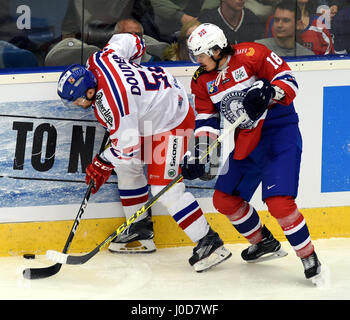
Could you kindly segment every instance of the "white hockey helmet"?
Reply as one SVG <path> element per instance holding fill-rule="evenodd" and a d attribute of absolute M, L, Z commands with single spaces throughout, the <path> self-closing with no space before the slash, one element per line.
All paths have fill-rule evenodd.
<path fill-rule="evenodd" d="M 189 51 L 189 56 L 192 62 L 197 63 L 197 62 L 195 57 L 203 53 L 209 56 L 213 56 L 214 52 L 214 49 L 220 48 L 221 49 L 225 48 L 228 44 L 227 39 L 222 29 L 217 26 L 209 23 L 205 23 L 198 26 L 191 34 L 187 42 L 188 47 Z"/>

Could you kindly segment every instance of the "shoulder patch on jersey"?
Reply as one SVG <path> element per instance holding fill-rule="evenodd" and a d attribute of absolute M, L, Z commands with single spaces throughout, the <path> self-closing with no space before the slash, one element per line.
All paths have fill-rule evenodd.
<path fill-rule="evenodd" d="M 193 80 L 196 82 L 200 76 L 201 75 L 204 73 L 207 73 L 204 67 L 203 68 L 202 66 L 198 68 L 195 72 L 193 76 Z"/>
<path fill-rule="evenodd" d="M 218 87 L 216 86 L 215 85 L 215 81 L 217 80 L 213 80 L 211 81 L 206 83 L 209 95 L 216 93 L 218 91 Z"/>

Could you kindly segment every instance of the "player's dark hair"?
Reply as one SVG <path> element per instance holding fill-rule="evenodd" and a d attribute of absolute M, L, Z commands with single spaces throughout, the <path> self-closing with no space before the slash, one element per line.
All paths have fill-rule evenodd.
<path fill-rule="evenodd" d="M 218 68 L 220 60 L 226 56 L 234 54 L 235 50 L 229 43 L 227 46 L 222 49 L 218 46 L 217 45 L 212 48 L 214 50 L 220 50 L 220 54 L 219 59 L 215 60 L 212 56 L 211 58 L 215 61 L 216 65 L 216 69 Z"/>
<path fill-rule="evenodd" d="M 214 50 L 220 50 L 221 55 L 222 57 L 228 55 L 233 55 L 235 51 L 233 47 L 229 44 L 227 46 L 222 49 L 218 46 L 217 45 L 212 48 Z"/>
<path fill-rule="evenodd" d="M 221 50 L 222 55 L 233 55 L 235 51 L 235 49 L 229 44 Z"/>

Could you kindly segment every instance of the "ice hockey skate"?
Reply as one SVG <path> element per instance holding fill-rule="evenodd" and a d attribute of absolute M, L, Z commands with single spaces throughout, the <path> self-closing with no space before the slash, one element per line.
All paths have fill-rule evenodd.
<path fill-rule="evenodd" d="M 151 253 L 156 251 L 156 247 L 153 240 L 154 235 L 153 228 L 153 224 L 150 213 L 148 216 L 141 220 L 131 224 L 130 227 L 125 230 L 114 239 L 110 244 L 108 248 L 110 252 L 117 253 Z"/>
<path fill-rule="evenodd" d="M 207 270 L 217 265 L 222 262 L 231 257 L 232 253 L 223 246 L 224 244 L 219 235 L 210 228 L 209 229 L 208 234 L 201 239 L 193 250 L 193 254 L 189 260 L 190 265 L 194 268 L 196 272 L 202 272 Z"/>
<path fill-rule="evenodd" d="M 283 257 L 288 253 L 281 249 L 281 245 L 279 241 L 276 240 L 268 229 L 264 225 L 261 230 L 263 238 L 258 244 L 254 244 L 250 246 L 246 249 L 242 251 L 241 255 L 244 260 L 250 263 L 261 262 Z"/>
<path fill-rule="evenodd" d="M 311 255 L 305 258 L 301 258 L 304 268 L 304 272 L 306 279 L 311 280 L 312 284 L 319 285 L 323 281 L 323 277 L 321 271 L 321 264 L 315 252 L 314 251 Z"/>

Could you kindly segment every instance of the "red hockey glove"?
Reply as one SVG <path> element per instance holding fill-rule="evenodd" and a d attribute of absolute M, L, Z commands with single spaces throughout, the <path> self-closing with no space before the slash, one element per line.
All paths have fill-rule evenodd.
<path fill-rule="evenodd" d="M 114 167 L 113 165 L 102 160 L 99 156 L 100 155 L 96 155 L 91 164 L 90 163 L 86 169 L 86 175 L 85 180 L 86 184 L 90 184 L 89 183 L 92 178 L 94 182 L 94 186 L 92 189 L 92 193 L 95 194 L 99 189 L 109 178 L 111 174 Z"/>

